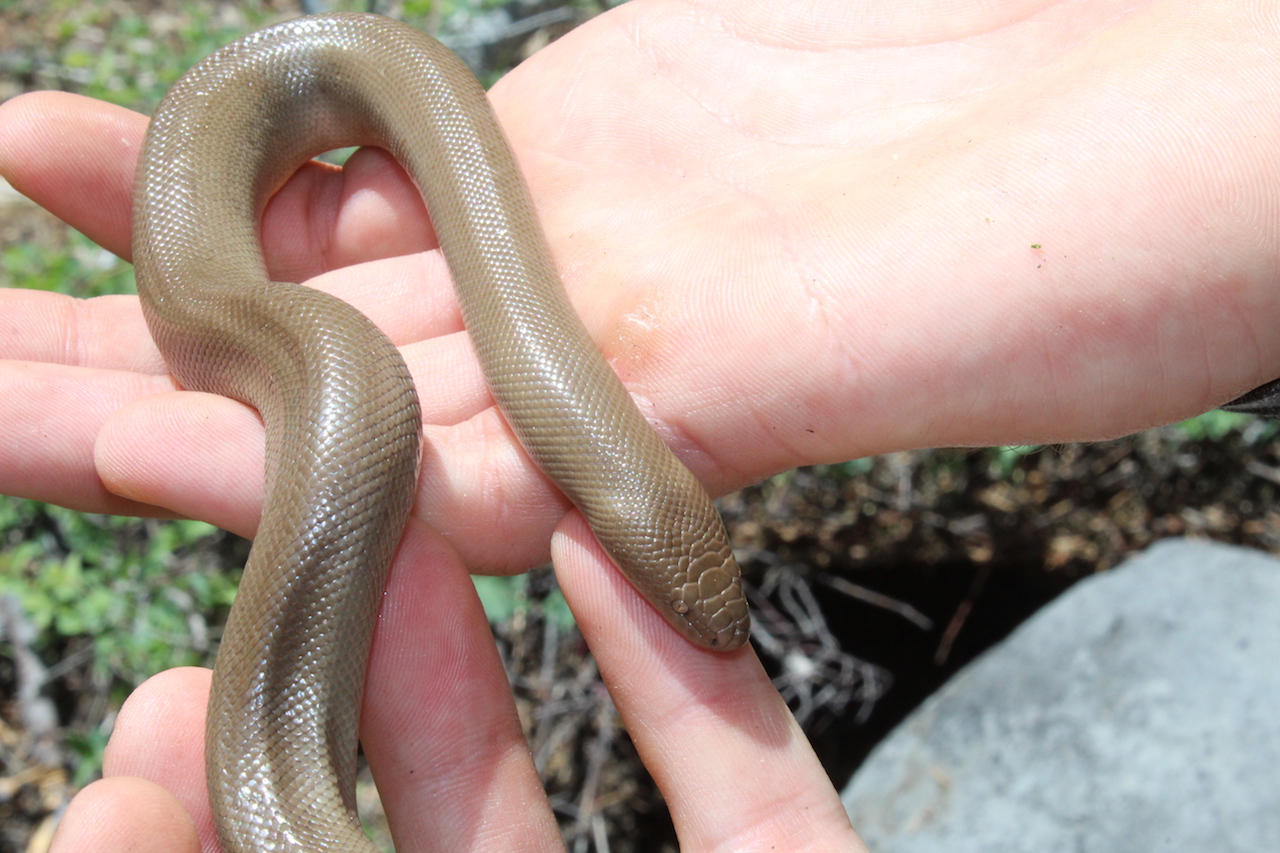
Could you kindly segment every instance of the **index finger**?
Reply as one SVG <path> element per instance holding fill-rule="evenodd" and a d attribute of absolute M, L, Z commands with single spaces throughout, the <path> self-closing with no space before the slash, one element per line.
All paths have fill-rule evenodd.
<path fill-rule="evenodd" d="M 689 853 L 729 850 L 851 851 L 865 853 L 833 786 L 804 735 L 749 646 L 727 654 L 698 649 L 677 635 L 613 567 L 576 511 L 559 528 L 552 547 L 557 576 L 635 745 L 666 799 L 684 852 Z"/>
<path fill-rule="evenodd" d="M 134 173 L 148 119 L 137 112 L 89 98 L 61 92 L 32 92 L 0 104 L 0 173 L 13 187 L 118 256 L 131 259 L 131 219 Z M 263 214 L 263 245 L 273 278 L 300 282 L 326 271 L 367 261 L 422 251 L 435 245 L 433 231 L 417 189 L 388 153 L 365 149 L 350 158 L 342 170 L 313 161 L 303 166 L 271 200 Z"/>

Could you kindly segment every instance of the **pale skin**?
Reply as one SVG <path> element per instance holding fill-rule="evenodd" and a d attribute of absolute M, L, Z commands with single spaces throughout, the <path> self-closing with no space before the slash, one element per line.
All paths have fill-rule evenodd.
<path fill-rule="evenodd" d="M 1004 4 L 633 0 L 547 48 L 495 86 L 492 100 L 528 178 L 566 286 L 597 341 L 666 439 L 714 493 L 725 492 L 781 469 L 908 447 L 1059 441 L 1116 436 L 1204 411 L 1280 374 L 1280 25 L 1272 2 L 1009 1 Z M 305 168 L 268 207 L 264 238 L 273 275 L 330 289 L 367 311 L 402 347 L 422 394 L 427 442 L 414 517 L 402 541 L 374 643 L 362 736 L 403 850 L 556 850 L 560 844 L 515 721 L 501 671 L 464 569 L 513 573 L 554 555 L 560 579 L 641 754 L 665 791 L 685 851 L 861 850 L 832 788 L 750 650 L 720 657 L 688 647 L 609 569 L 580 522 L 519 452 L 484 390 L 417 195 L 385 155 L 363 152 L 343 172 Z M 0 490 L 94 511 L 182 513 L 252 536 L 260 508 L 261 427 L 252 411 L 223 399 L 174 390 L 130 297 L 83 301 L 11 290 L 0 295 Z M 102 781 L 85 790 L 66 814 L 54 850 L 213 851 L 199 752 L 207 672 L 180 669 L 147 682 L 121 711 Z M 43 93 L 0 104 L 0 175 L 111 250 L 128 257 L 130 188 L 145 117 L 81 98 Z"/>

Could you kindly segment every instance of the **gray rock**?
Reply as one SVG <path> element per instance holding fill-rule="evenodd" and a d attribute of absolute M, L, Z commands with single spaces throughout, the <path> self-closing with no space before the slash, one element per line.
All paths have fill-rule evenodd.
<path fill-rule="evenodd" d="M 1066 851 L 1085 853 L 1280 851 L 1280 561 L 1256 552 L 1203 542 L 1167 541 L 1110 572 L 1082 581 L 957 675 L 879 745 L 846 788 L 843 799 L 856 829 L 875 853 L 1010 853 Z"/>

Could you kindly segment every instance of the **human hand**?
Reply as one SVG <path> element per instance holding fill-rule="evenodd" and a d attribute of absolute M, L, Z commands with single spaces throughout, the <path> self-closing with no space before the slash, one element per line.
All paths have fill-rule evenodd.
<path fill-rule="evenodd" d="M 1115 5 L 1103 0 L 1025 5 L 1014 20 L 1006 7 L 915 4 L 897 11 L 835 0 L 797 10 L 757 0 L 695 5 L 634 0 L 542 52 L 496 88 L 493 100 L 526 171 L 568 288 L 596 338 L 684 460 L 718 491 L 783 468 L 917 445 L 1052 441 L 1113 435 L 1206 409 L 1280 373 L 1276 287 L 1277 94 L 1275 21 L 1245 3 Z M 216 398 L 174 393 L 129 299 L 89 302 L 5 292 L 0 312 L 11 323 L 0 341 L 0 371 L 0 435 L 33 441 L 0 441 L 0 490 L 115 512 L 156 504 L 251 534 L 259 488 L 237 475 L 262 457 L 260 428 L 251 412 Z M 343 174 L 307 167 L 267 211 L 266 245 L 276 276 L 308 278 L 351 299 L 402 342 L 426 402 L 430 446 L 418 504 L 473 566 L 510 570 L 534 562 L 564 506 L 521 457 L 489 403 L 459 327 L 440 260 L 429 254 L 330 272 L 337 267 L 429 247 L 423 211 L 398 171 L 378 152 L 362 153 Z M 129 189 L 144 120 L 120 109 L 46 94 L 0 105 L 0 174 L 113 250 L 127 256 Z M 376 739 L 380 690 L 409 687 L 373 681 L 365 731 Z M 144 696 L 130 713 L 141 732 L 159 710 Z M 122 741 L 112 772 L 135 772 Z M 682 750 L 678 742 L 647 757 L 659 762 Z"/>
<path fill-rule="evenodd" d="M 684 851 L 863 851 L 829 779 L 750 648 L 722 655 L 697 649 L 671 631 L 659 615 L 614 571 L 580 518 L 574 514 L 554 539 L 557 574 L 632 739 L 665 796 Z M 364 702 L 361 737 L 400 853 L 423 850 L 538 851 L 564 849 L 514 710 L 508 683 L 466 568 L 443 538 L 415 520 L 402 540 L 377 625 Z M 121 850 L 155 853 L 216 853 L 204 779 L 203 731 L 210 672 L 183 668 L 158 675 L 134 693 L 120 712 L 104 761 L 104 778 L 77 795 L 62 821 L 50 853 Z"/>
<path fill-rule="evenodd" d="M 1276 66 L 1277 22 L 1241 0 L 1191 5 L 1153 1 L 1118 12 L 1108 0 L 1024 5 L 1015 19 L 1005 7 L 918 3 L 891 13 L 840 0 L 795 9 L 762 1 L 682 5 L 638 0 L 602 16 L 538 54 L 494 88 L 494 103 L 526 172 L 568 289 L 596 339 L 673 448 L 714 491 L 724 491 L 783 468 L 914 446 L 1054 441 L 1111 436 L 1208 409 L 1280 373 L 1280 288 L 1275 287 L 1280 179 L 1280 81 L 1257 70 Z M 311 280 L 355 302 L 400 342 L 422 392 L 429 443 L 416 505 L 477 570 L 512 571 L 538 563 L 565 504 L 526 461 L 489 401 L 436 254 L 372 261 L 432 245 L 418 196 L 383 154 L 364 151 L 342 172 L 306 167 L 266 211 L 265 241 L 275 276 Z M 261 426 L 238 404 L 172 390 L 132 300 L 75 302 L 51 295 L 4 292 L 0 313 L 11 320 L 0 357 L 27 362 L 0 371 L 0 434 L 41 440 L 0 442 L 0 490 L 88 509 L 137 512 L 152 503 L 250 535 L 257 520 L 259 480 L 240 476 L 261 458 Z M 0 105 L 0 174 L 114 251 L 127 256 L 132 169 L 145 121 L 131 112 L 47 93 Z"/>

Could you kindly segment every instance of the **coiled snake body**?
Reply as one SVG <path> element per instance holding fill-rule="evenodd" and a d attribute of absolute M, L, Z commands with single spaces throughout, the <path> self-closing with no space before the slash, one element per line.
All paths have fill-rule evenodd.
<path fill-rule="evenodd" d="M 258 408 L 268 430 L 264 514 L 217 659 L 207 732 L 208 790 L 226 853 L 372 851 L 352 811 L 359 707 L 374 618 L 389 563 L 412 502 L 421 441 L 420 409 L 408 369 L 387 337 L 351 306 L 301 285 L 267 281 L 257 230 L 266 200 L 305 158 L 340 145 L 374 145 L 390 150 L 419 185 L 450 268 L 469 333 L 494 397 L 531 457 L 583 512 L 603 546 L 640 592 L 686 637 L 709 648 L 732 649 L 746 641 L 749 622 L 736 567 L 718 516 L 701 486 L 654 433 L 587 335 L 558 281 L 524 184 L 477 81 L 447 49 L 411 28 L 374 15 L 332 15 L 298 19 L 247 37 L 203 60 L 175 85 L 152 120 L 139 164 L 134 213 L 134 254 L 145 319 L 181 386 L 230 396 Z"/>

